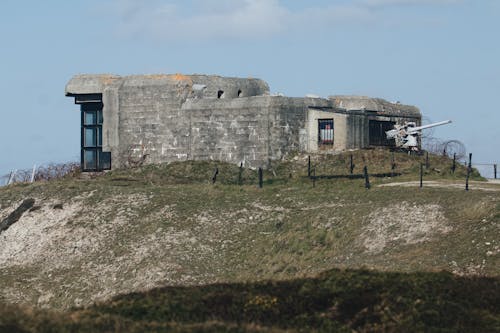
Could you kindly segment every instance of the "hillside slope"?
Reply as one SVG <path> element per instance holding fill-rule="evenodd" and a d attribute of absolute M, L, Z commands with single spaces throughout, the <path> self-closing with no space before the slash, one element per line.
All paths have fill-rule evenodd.
<path fill-rule="evenodd" d="M 500 327 L 500 278 L 460 277 L 447 273 L 391 273 L 360 270 L 332 270 L 321 273 L 318 277 L 280 281 L 267 281 L 248 283 L 230 283 L 201 286 L 156 288 L 147 292 L 126 294 L 84 309 L 73 309 L 64 313 L 14 306 L 0 306 L 0 331 L 13 332 L 276 332 L 497 332 Z"/>
<path fill-rule="evenodd" d="M 256 171 L 243 170 L 242 185 L 238 185 L 238 167 L 218 163 L 219 173 L 216 184 L 210 183 L 215 163 L 196 162 L 118 171 L 93 179 L 65 179 L 46 183 L 20 184 L 0 189 L 0 221 L 5 219 L 27 198 L 34 199 L 34 206 L 0 235 L 0 300 L 61 309 L 88 304 L 120 294 L 167 285 L 196 285 L 219 282 L 237 282 L 312 276 L 332 268 L 367 268 L 376 270 L 409 272 L 446 270 L 457 274 L 498 276 L 500 272 L 500 246 L 499 242 L 500 197 L 496 187 L 491 191 L 476 190 L 473 185 L 470 192 L 455 188 L 380 186 L 395 180 L 390 178 L 372 178 L 372 189 L 366 190 L 362 179 L 343 177 L 347 157 L 337 157 L 333 160 L 319 156 L 315 162 L 318 174 L 337 176 L 319 178 L 315 183 L 304 177 L 306 161 L 303 157 L 280 164 L 267 174 L 263 189 L 256 187 Z M 399 156 L 399 181 L 415 180 L 415 163 L 411 157 Z M 386 172 L 389 156 L 370 151 L 369 161 L 373 173 Z M 458 181 L 442 171 L 446 166 L 438 165 L 437 158 L 425 176 L 431 179 L 445 178 L 450 184 Z M 456 178 L 463 176 L 463 170 L 458 170 Z"/>

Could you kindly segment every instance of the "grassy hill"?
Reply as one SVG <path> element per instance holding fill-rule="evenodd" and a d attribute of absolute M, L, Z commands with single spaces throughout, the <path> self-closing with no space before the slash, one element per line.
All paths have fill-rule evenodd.
<path fill-rule="evenodd" d="M 237 166 L 215 162 L 185 162 L 115 171 L 96 177 L 73 177 L 44 183 L 18 184 L 0 189 L 0 221 L 5 220 L 25 199 L 32 198 L 35 205 L 6 230 L 0 233 L 0 301 L 44 308 L 67 310 L 75 306 L 90 306 L 96 301 L 104 302 L 115 296 L 169 285 L 181 295 L 182 302 L 195 303 L 192 293 L 210 293 L 211 288 L 228 288 L 236 294 L 247 295 L 247 288 L 260 288 L 262 295 L 272 295 L 270 285 L 276 283 L 288 288 L 302 284 L 321 284 L 323 280 L 350 276 L 354 279 L 350 291 L 358 296 L 367 292 L 361 286 L 368 280 L 400 281 L 404 285 L 425 276 L 430 279 L 456 281 L 456 294 L 465 285 L 479 292 L 488 280 L 494 297 L 498 300 L 500 200 L 499 186 L 485 184 L 476 172 L 472 173 L 471 191 L 464 191 L 466 169 L 459 165 L 454 174 L 450 171 L 451 161 L 438 156 L 431 156 L 423 179 L 438 182 L 439 187 L 387 186 L 392 183 L 418 180 L 422 157 L 398 153 L 393 156 L 397 167 L 391 170 L 392 156 L 388 151 L 370 150 L 352 152 L 356 166 L 352 176 L 349 171 L 350 155 L 312 155 L 311 162 L 317 178 L 315 182 L 307 177 L 308 156 L 296 156 L 275 164 L 265 172 L 263 188 L 257 188 L 257 170 L 241 169 Z M 46 317 L 63 321 L 63 326 L 75 319 L 91 322 L 95 316 L 134 328 L 128 321 L 140 322 L 139 327 L 149 320 L 172 327 L 179 321 L 179 331 L 203 329 L 238 331 L 237 324 L 243 323 L 248 331 L 287 329 L 277 317 L 273 321 L 257 320 L 254 327 L 252 318 L 211 314 L 191 320 L 129 317 L 120 310 L 111 310 L 113 302 L 97 307 L 54 315 L 38 310 L 28 310 L 27 327 Z M 478 310 L 478 320 L 489 328 L 498 318 L 498 309 L 482 303 L 475 309 L 466 298 L 455 318 L 464 312 Z M 354 316 L 362 317 L 366 313 L 366 328 L 375 323 L 368 312 L 357 312 L 348 319 L 333 318 L 328 324 L 351 327 Z M 395 301 L 376 283 L 372 293 L 379 295 L 373 306 L 384 299 Z M 135 294 L 122 299 L 151 302 L 152 308 L 163 308 L 143 294 Z M 425 290 L 421 294 L 401 296 L 414 302 L 431 293 L 438 297 L 437 289 Z M 364 164 L 368 167 L 372 188 L 366 191 L 361 175 Z M 421 311 L 408 308 L 399 314 L 405 318 Z M 325 308 L 303 316 L 317 316 L 321 316 Z M 216 167 L 219 171 L 215 185 L 211 181 Z M 241 300 L 230 306 L 243 311 Z M 421 319 L 408 319 L 412 326 Z M 265 296 L 260 302 L 275 302 Z M 438 272 L 443 271 L 453 272 L 456 276 Z M 215 283 L 219 285 L 199 287 Z"/>
<path fill-rule="evenodd" d="M 375 331 L 400 332 L 432 331 L 437 332 L 498 332 L 500 325 L 499 301 L 500 285 L 498 278 L 471 277 L 458 277 L 448 273 L 380 273 L 363 270 L 330 270 L 314 278 L 247 283 L 217 284 L 205 286 L 179 287 L 165 287 L 121 296 L 85 309 L 75 309 L 63 314 L 40 310 L 27 310 L 19 307 L 9 306 L 0 308 L 0 330 L 12 332 L 166 332 L 371 332 Z"/>

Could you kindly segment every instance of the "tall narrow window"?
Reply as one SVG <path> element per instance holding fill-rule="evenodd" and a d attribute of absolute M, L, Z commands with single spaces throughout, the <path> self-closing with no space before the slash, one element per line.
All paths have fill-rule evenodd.
<path fill-rule="evenodd" d="M 88 102 L 81 104 L 82 122 L 81 155 L 81 166 L 83 171 L 99 171 L 109 169 L 111 169 L 111 157 L 109 152 L 102 152 L 102 132 L 103 116 L 102 114 L 103 104 L 99 102 Z"/>
<path fill-rule="evenodd" d="M 318 122 L 318 141 L 319 145 L 333 145 L 334 141 L 334 126 L 333 119 L 319 119 Z"/>

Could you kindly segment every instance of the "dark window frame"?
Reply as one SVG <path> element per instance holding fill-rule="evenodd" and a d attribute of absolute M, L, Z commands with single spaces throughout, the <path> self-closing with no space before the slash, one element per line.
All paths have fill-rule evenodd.
<path fill-rule="evenodd" d="M 111 152 L 102 152 L 102 137 L 103 113 L 102 115 L 103 106 L 102 102 L 91 101 L 91 102 L 81 103 L 81 169 L 85 172 L 97 172 L 111 169 Z M 86 154 L 90 153 L 92 152 L 95 162 L 89 165 Z M 87 139 L 87 132 L 90 130 L 93 134 L 92 144 L 88 144 Z M 90 117 L 89 115 L 94 115 Z"/>
<path fill-rule="evenodd" d="M 321 146 L 333 146 L 334 144 L 335 131 L 334 128 L 334 119 L 332 118 L 324 118 L 316 120 L 318 121 L 318 145 Z M 331 141 L 328 137 L 325 141 L 325 138 L 322 138 L 322 134 L 321 131 L 324 130 L 330 130 L 332 131 L 331 136 Z M 327 128 L 327 126 L 331 126 L 331 128 Z"/>
<path fill-rule="evenodd" d="M 369 119 L 368 121 L 369 133 L 368 138 L 370 146 L 379 147 L 394 147 L 395 143 L 394 139 L 387 139 L 385 132 L 389 130 L 393 129 L 396 122 L 395 121 L 385 120 Z"/>

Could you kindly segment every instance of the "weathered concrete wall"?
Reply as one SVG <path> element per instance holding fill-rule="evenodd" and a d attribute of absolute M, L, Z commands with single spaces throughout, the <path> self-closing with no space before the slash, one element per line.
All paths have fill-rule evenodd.
<path fill-rule="evenodd" d="M 270 114 L 270 135 L 269 158 L 272 160 L 279 160 L 291 153 L 295 153 L 301 151 L 300 142 L 300 130 L 305 128 L 306 116 L 306 105 L 303 99 L 299 98 L 277 97 L 271 97 L 270 109 L 273 111 Z"/>
<path fill-rule="evenodd" d="M 270 119 L 274 110 L 269 107 L 271 97 L 260 96 L 262 97 L 253 97 L 219 100 L 189 100 L 183 105 L 182 110 L 189 120 L 189 138 L 186 149 L 187 156 L 180 156 L 185 159 L 220 160 L 235 163 L 243 163 L 247 166 L 254 167 L 265 166 L 270 158 L 269 152 L 270 140 Z"/>
<path fill-rule="evenodd" d="M 145 80 L 141 78 L 131 78 L 124 81 L 118 93 L 119 105 L 119 123 L 118 127 L 119 135 L 119 154 L 112 157 L 116 166 L 122 166 L 140 161 L 143 157 L 149 163 L 163 162 L 161 153 L 165 153 L 164 143 L 169 143 L 168 157 L 185 153 L 188 121 L 180 112 L 182 104 L 187 98 L 190 92 L 189 86 L 190 82 L 186 80 L 171 80 L 159 79 Z"/>
<path fill-rule="evenodd" d="M 255 154 L 255 150 L 247 154 L 231 152 L 223 144 L 215 143 L 219 138 L 229 144 L 229 138 L 237 139 L 230 134 L 231 127 L 227 127 L 228 133 L 221 133 L 222 129 L 226 129 L 225 125 L 217 126 L 228 119 L 233 122 L 232 115 L 240 113 L 240 117 L 247 117 L 249 122 L 256 122 L 256 115 L 260 109 L 268 110 L 264 107 L 247 105 L 249 97 L 241 96 L 268 95 L 268 86 L 262 80 L 213 77 L 202 76 L 161 75 L 157 76 L 134 76 L 115 80 L 103 89 L 104 116 L 103 133 L 103 150 L 112 152 L 113 168 L 141 162 L 143 158 L 145 163 L 155 163 L 191 159 L 219 159 L 223 156 L 232 161 L 241 155 L 243 159 Z M 262 119 L 253 127 L 253 131 L 262 127 Z M 223 95 L 218 98 L 218 91 L 224 91 Z M 262 139 L 262 135 L 258 135 L 258 140 Z M 245 127 L 244 123 L 237 126 Z M 196 136 L 197 128 L 200 135 Z M 247 130 L 252 131 L 252 126 Z M 252 139 L 252 135 L 246 135 Z M 250 112 L 247 116 L 246 111 Z"/>

